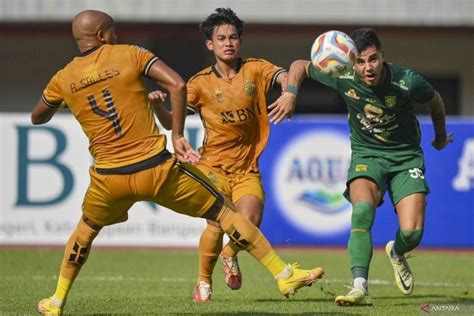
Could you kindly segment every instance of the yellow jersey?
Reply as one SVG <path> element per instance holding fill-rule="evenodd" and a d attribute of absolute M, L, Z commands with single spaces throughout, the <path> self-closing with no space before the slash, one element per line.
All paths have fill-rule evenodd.
<path fill-rule="evenodd" d="M 42 99 L 49 107 L 58 107 L 62 102 L 66 103 L 72 113 L 78 121 L 89 140 L 89 150 L 94 159 L 96 168 L 117 168 L 145 160 L 156 155 L 165 149 L 166 143 L 165 135 L 159 135 L 153 113 L 149 106 L 147 95 L 142 76 L 147 76 L 151 65 L 159 59 L 151 52 L 141 47 L 130 45 L 103 45 L 86 52 L 75 58 L 53 76 L 43 93 Z"/>
<path fill-rule="evenodd" d="M 214 66 L 206 68 L 195 75 L 187 83 L 188 95 L 188 109 L 195 112 L 199 113 L 205 129 L 205 135 L 201 152 L 202 159 L 199 164 L 221 169 L 228 173 L 242 174 L 251 171 L 258 171 L 258 160 L 267 143 L 269 132 L 269 125 L 267 114 L 266 94 L 280 73 L 286 70 L 261 59 L 247 58 L 249 59 L 239 59 L 236 75 L 231 79 L 222 78 Z"/>

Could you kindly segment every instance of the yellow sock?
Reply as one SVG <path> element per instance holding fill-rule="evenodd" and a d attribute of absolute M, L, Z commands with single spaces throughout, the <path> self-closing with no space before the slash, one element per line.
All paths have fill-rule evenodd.
<path fill-rule="evenodd" d="M 83 264 L 85 263 L 88 257 L 92 243 L 92 242 L 101 229 L 94 229 L 91 227 L 81 218 L 75 230 L 67 242 L 58 280 L 56 291 L 54 295 L 57 298 L 63 301 L 65 300 L 70 289 Z"/>
<path fill-rule="evenodd" d="M 235 210 L 232 204 L 231 204 L 226 200 L 217 218 L 223 230 L 236 245 L 240 249 L 245 249 L 256 259 L 260 262 L 271 272 L 274 277 L 285 269 L 286 265 L 278 256 L 268 241 L 258 228 L 253 224 L 243 215 Z"/>
<path fill-rule="evenodd" d="M 220 227 L 216 227 L 212 225 L 208 224 L 203 232 L 202 232 L 199 243 L 199 276 L 198 281 L 204 281 L 209 284 L 212 284 L 212 274 L 217 260 L 220 253 L 222 249 L 222 240 L 224 232 Z"/>
<path fill-rule="evenodd" d="M 276 253 L 273 249 L 269 254 L 260 260 L 260 261 L 272 274 L 275 277 L 281 273 L 282 271 L 286 269 L 287 265 Z"/>
<path fill-rule="evenodd" d="M 54 296 L 62 301 L 64 301 L 65 300 L 70 289 L 72 284 L 72 280 L 64 278 L 65 277 L 60 276 L 59 277 L 56 290 L 54 294 Z"/>

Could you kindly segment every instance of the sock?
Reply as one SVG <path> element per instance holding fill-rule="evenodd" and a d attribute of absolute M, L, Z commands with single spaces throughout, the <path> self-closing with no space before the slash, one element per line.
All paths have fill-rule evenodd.
<path fill-rule="evenodd" d="M 423 229 L 420 229 L 412 231 L 399 230 L 397 230 L 395 243 L 393 249 L 396 254 L 402 257 L 405 253 L 410 251 L 417 247 L 421 241 L 423 234 Z"/>
<path fill-rule="evenodd" d="M 352 226 L 351 233 L 348 245 L 351 270 L 354 278 L 361 277 L 367 279 L 368 275 L 368 271 L 373 252 L 372 245 L 371 233 L 370 233 L 374 218 L 375 212 L 375 208 L 369 203 L 365 201 L 361 201 L 354 204 L 353 208 L 351 224 Z"/>
<path fill-rule="evenodd" d="M 353 281 L 353 286 L 356 288 L 362 289 L 366 292 L 368 292 L 368 286 L 367 279 L 362 277 L 356 277 Z"/>
<path fill-rule="evenodd" d="M 217 220 L 224 231 L 235 244 L 241 249 L 247 250 L 251 255 L 265 266 L 270 273 L 275 277 L 285 269 L 286 265 L 276 253 L 268 241 L 257 227 L 250 222 L 245 216 L 235 210 L 233 206 L 226 199 L 224 204 L 217 217 Z"/>
<path fill-rule="evenodd" d="M 81 218 L 76 229 L 67 242 L 61 268 L 56 290 L 54 294 L 55 298 L 64 302 L 69 292 L 72 285 L 82 266 L 86 261 L 89 254 L 92 242 L 101 229 L 93 229 Z"/>
<path fill-rule="evenodd" d="M 360 278 L 368 279 L 368 267 L 352 267 L 351 270 L 353 277 L 353 279 Z"/>
<path fill-rule="evenodd" d="M 203 232 L 202 232 L 199 243 L 199 276 L 198 281 L 204 281 L 209 284 L 212 284 L 212 274 L 217 260 L 222 249 L 222 240 L 224 232 L 220 227 L 216 227 L 212 225 L 208 224 Z"/>
<path fill-rule="evenodd" d="M 240 250 L 236 243 L 231 240 L 229 240 L 229 241 L 224 247 L 222 251 L 222 252 L 226 258 L 235 257 L 238 253 Z"/>

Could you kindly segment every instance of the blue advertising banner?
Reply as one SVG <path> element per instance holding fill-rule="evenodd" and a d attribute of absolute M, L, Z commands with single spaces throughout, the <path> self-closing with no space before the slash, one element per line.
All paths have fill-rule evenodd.
<path fill-rule="evenodd" d="M 261 227 L 272 244 L 282 246 L 347 245 L 350 231 L 351 206 L 342 195 L 345 188 L 346 177 L 350 159 L 349 127 L 346 120 L 341 117 L 296 117 L 291 122 L 272 126 L 270 139 L 266 150 L 261 158 L 260 163 L 266 195 L 264 219 Z M 447 130 L 454 133 L 454 141 L 441 151 L 432 148 L 433 128 L 429 118 L 421 118 L 422 146 L 425 154 L 426 176 L 432 192 L 427 196 L 427 203 L 424 236 L 421 246 L 430 247 L 474 247 L 474 119 L 449 119 Z M 398 226 L 398 221 L 389 197 L 386 194 L 384 204 L 378 208 L 372 232 L 374 246 L 384 246 L 388 240 L 393 240 Z"/>

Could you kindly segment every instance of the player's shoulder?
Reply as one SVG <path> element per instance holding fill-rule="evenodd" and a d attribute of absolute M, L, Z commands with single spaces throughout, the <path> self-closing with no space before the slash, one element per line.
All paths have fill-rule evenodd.
<path fill-rule="evenodd" d="M 351 69 L 351 70 L 335 78 L 341 80 L 345 80 L 354 81 L 355 75 L 355 70 Z"/>
<path fill-rule="evenodd" d="M 391 63 L 387 63 L 387 67 L 389 68 L 392 78 L 391 83 L 404 91 L 408 91 L 414 86 L 415 86 L 418 80 L 425 80 L 421 76 L 414 71 L 408 68 L 395 64 Z"/>
<path fill-rule="evenodd" d="M 242 58 L 241 61 L 242 64 L 262 63 L 269 62 L 266 60 L 261 58 L 249 57 L 245 57 L 247 58 Z"/>
<path fill-rule="evenodd" d="M 199 81 L 199 80 L 208 78 L 212 73 L 212 67 L 210 66 L 207 67 L 201 70 L 195 74 L 188 80 L 188 84 L 192 82 L 194 82 Z"/>
<path fill-rule="evenodd" d="M 273 65 L 272 63 L 265 59 L 260 58 L 248 57 L 246 58 L 242 58 L 240 59 L 241 67 L 249 68 L 254 67 L 256 68 L 261 67 L 267 65 Z"/>

